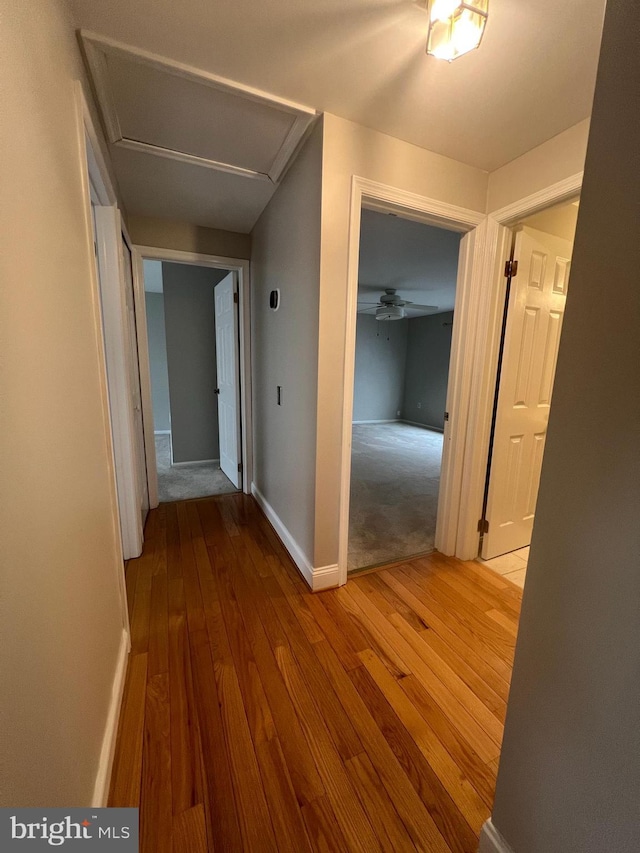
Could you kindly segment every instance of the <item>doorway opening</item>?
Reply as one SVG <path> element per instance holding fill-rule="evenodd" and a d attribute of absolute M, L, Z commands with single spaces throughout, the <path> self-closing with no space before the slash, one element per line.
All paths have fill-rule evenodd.
<path fill-rule="evenodd" d="M 240 362 L 237 273 L 233 270 L 146 258 L 143 262 L 144 295 L 159 502 L 193 499 L 234 492 L 242 486 L 242 468 Z"/>
<path fill-rule="evenodd" d="M 513 228 L 511 257 L 504 310 L 481 529 L 480 555 L 487 565 L 520 586 L 524 585 L 549 418 L 558 351 L 568 291 L 570 268 L 579 202 L 572 199 L 521 219 Z"/>
<path fill-rule="evenodd" d="M 404 217 L 401 213 L 363 209 L 361 213 L 353 400 L 348 566 L 349 573 L 432 551 L 435 543 L 447 392 L 461 233 Z"/>

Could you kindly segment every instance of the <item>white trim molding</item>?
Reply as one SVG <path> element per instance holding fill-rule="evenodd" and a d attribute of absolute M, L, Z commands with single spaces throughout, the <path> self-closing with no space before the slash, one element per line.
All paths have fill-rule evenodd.
<path fill-rule="evenodd" d="M 513 224 L 520 218 L 532 215 L 554 205 L 571 200 L 580 194 L 583 180 L 583 171 L 560 181 L 502 208 L 490 212 L 491 217 L 501 224 L 506 225 Z"/>
<path fill-rule="evenodd" d="M 479 264 L 478 298 L 476 312 L 476 331 L 470 347 L 469 369 L 471 373 L 467 425 L 463 453 L 464 461 L 461 484 L 461 499 L 455 548 L 451 553 L 463 560 L 473 559 L 478 555 L 479 545 L 478 521 L 481 517 L 485 488 L 498 356 L 506 290 L 506 280 L 503 274 L 505 260 L 510 256 L 512 237 L 511 224 L 551 206 L 576 198 L 581 191 L 583 173 L 578 173 L 491 213 L 487 220 L 487 229 Z"/>
<path fill-rule="evenodd" d="M 274 509 L 261 492 L 255 483 L 251 483 L 251 493 L 262 510 L 309 587 L 315 592 L 338 586 L 339 582 L 338 565 L 331 565 L 314 568 L 303 550 L 298 544 Z"/>
<path fill-rule="evenodd" d="M 481 831 L 478 850 L 478 853 L 515 853 L 500 834 L 493 824 L 490 817 L 484 824 Z"/>
<path fill-rule="evenodd" d="M 442 428 L 426 424 L 405 419 L 400 419 L 399 422 L 402 423 L 415 426 L 429 431 L 433 431 L 442 434 L 444 433 L 444 429 Z"/>
<path fill-rule="evenodd" d="M 354 425 L 364 425 L 387 424 L 398 423 L 402 422 L 400 418 L 394 418 L 392 419 L 354 420 L 352 423 Z"/>
<path fill-rule="evenodd" d="M 475 283 L 482 243 L 475 235 L 487 218 L 485 214 L 443 202 L 353 175 L 352 179 L 349 230 L 347 284 L 347 308 L 343 394 L 343 416 L 339 532 L 339 584 L 347 582 L 352 431 L 355 363 L 355 349 L 361 208 L 397 213 L 408 218 L 467 234 L 461 242 L 459 275 L 454 320 L 450 382 L 454 378 L 451 392 L 457 401 L 460 394 L 455 386 L 460 371 L 468 369 L 469 332 L 475 333 L 475 319 L 468 305 L 473 302 L 467 291 L 478 287 Z M 442 473 L 436 547 L 447 553 L 453 553 L 457 531 L 461 484 L 461 468 L 467 421 L 467 412 L 463 400 L 450 408 L 450 426 L 445 438 L 449 448 L 448 458 L 451 463 Z"/>
<path fill-rule="evenodd" d="M 181 468 L 192 466 L 196 466 L 209 464 L 219 462 L 219 458 L 208 459 L 188 461 L 177 462 L 173 461 L 170 466 L 174 468 L 178 467 Z"/>
<path fill-rule="evenodd" d="M 112 685 L 111 697 L 106 721 L 98 767 L 92 799 L 92 806 L 98 808 L 107 806 L 116 742 L 120 712 L 123 697 L 130 646 L 129 632 L 123 629 L 116 664 L 116 668 Z"/>
<path fill-rule="evenodd" d="M 110 482 L 113 528 L 115 548 L 114 569 L 120 597 L 121 618 L 124 631 L 129 635 L 129 619 L 124 567 L 124 557 L 116 476 L 116 464 L 113 429 L 111 421 L 106 349 L 97 262 L 91 265 L 91 294 L 93 306 L 94 331 L 100 364 L 100 388 L 103 412 L 105 436 L 111 472 Z M 81 83 L 76 81 L 75 90 L 77 126 L 79 150 L 85 154 L 86 169 L 81 169 L 81 177 L 85 199 L 85 231 L 88 249 L 94 256 L 94 225 L 92 213 L 92 200 L 101 205 L 114 205 L 117 199 L 115 190 L 107 164 L 103 156 L 97 133 Z"/>
<path fill-rule="evenodd" d="M 312 122 L 318 114 L 316 110 L 296 102 L 281 98 L 257 89 L 194 67 L 86 30 L 80 30 L 80 38 L 110 142 L 114 145 L 253 179 L 268 181 L 274 184 L 279 181 Z M 239 98 L 255 102 L 291 116 L 293 121 L 268 170 L 261 172 L 199 156 L 189 153 L 126 137 L 122 130 L 108 75 L 107 59 L 110 55 L 129 62 L 150 67 L 159 72 L 194 82 Z"/>

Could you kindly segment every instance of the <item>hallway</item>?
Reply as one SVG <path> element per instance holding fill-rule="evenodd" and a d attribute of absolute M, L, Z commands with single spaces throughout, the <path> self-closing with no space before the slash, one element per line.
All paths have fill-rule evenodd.
<path fill-rule="evenodd" d="M 251 497 L 237 495 L 163 505 L 149 515 L 144 555 L 128 564 L 127 585 L 132 627 L 132 648 L 113 773 L 110 806 L 141 806 L 141 851 L 376 850 L 475 851 L 478 835 L 492 802 L 521 594 L 514 586 L 476 563 L 465 564 L 436 555 L 351 581 L 344 588 L 311 595 Z"/>

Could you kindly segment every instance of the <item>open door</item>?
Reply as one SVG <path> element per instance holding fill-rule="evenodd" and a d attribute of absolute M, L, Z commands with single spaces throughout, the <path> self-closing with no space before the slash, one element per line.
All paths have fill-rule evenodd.
<path fill-rule="evenodd" d="M 516 232 L 514 258 L 518 263 L 517 275 L 512 276 L 501 366 L 485 518 L 486 522 L 481 556 L 486 559 L 530 545 L 533 525 L 559 344 L 567 292 L 572 248 L 571 242 L 525 226 Z"/>
<path fill-rule="evenodd" d="M 237 488 L 241 488 L 242 478 L 240 420 L 240 407 L 238 325 L 238 304 L 237 273 L 231 272 L 214 287 L 215 305 L 215 323 L 217 378 L 220 466 L 223 472 Z"/>

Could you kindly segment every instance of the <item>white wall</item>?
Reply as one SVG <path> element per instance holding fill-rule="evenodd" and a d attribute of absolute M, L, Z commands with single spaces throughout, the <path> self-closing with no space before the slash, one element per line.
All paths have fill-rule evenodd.
<path fill-rule="evenodd" d="M 62 0 L 4 0 L 0 21 L 3 63 L 0 103 L 2 218 L 0 230 L 0 343 L 1 527 L 0 603 L 2 691 L 0 701 L 0 806 L 79 806 L 91 803 L 123 627 L 117 579 L 122 572 L 103 357 L 99 342 L 99 302 L 93 274 L 93 248 L 81 178 L 83 172 L 73 82 L 84 76 L 73 27 Z"/>
<path fill-rule="evenodd" d="M 531 227 L 573 242 L 577 223 L 578 209 L 572 202 L 561 206 L 557 206 L 543 211 L 526 218 L 520 224 L 527 225 Z"/>
<path fill-rule="evenodd" d="M 130 237 L 134 244 L 158 248 L 163 248 L 195 253 L 215 255 L 228 258 L 247 259 L 251 258 L 251 239 L 249 234 L 245 234 L 200 226 L 180 221 L 130 215 L 127 221 Z"/>
<path fill-rule="evenodd" d="M 487 210 L 491 212 L 500 209 L 564 179 L 583 171 L 589 128 L 588 118 L 488 175 Z"/>
<path fill-rule="evenodd" d="M 640 620 L 637 613 L 640 600 L 640 455 L 638 451 L 640 431 L 640 289 L 637 282 L 640 257 L 638 200 L 640 196 L 640 125 L 636 108 L 640 82 L 640 10 L 635 0 L 618 0 L 608 3 L 573 259 L 571 285 L 560 347 L 552 407 L 515 660 L 493 816 L 493 822 L 515 853 L 636 853 L 640 848 L 639 794 L 640 790 Z"/>
<path fill-rule="evenodd" d="M 310 563 L 313 559 L 318 357 L 318 322 L 323 125 L 319 122 L 252 231 L 252 329 L 254 418 L 254 482 L 276 513 Z M 275 313 L 269 309 L 269 292 L 276 287 L 281 291 L 281 306 Z M 282 406 L 277 405 L 277 385 L 282 386 Z"/>
<path fill-rule="evenodd" d="M 329 114 L 324 114 L 325 140 L 323 156 L 322 201 L 322 240 L 319 332 L 317 409 L 320 414 L 317 431 L 316 489 L 314 566 L 336 565 L 338 556 L 338 523 L 339 519 L 344 360 L 349 218 L 352 176 L 356 175 L 446 202 L 482 212 L 486 205 L 487 173 Z"/>

